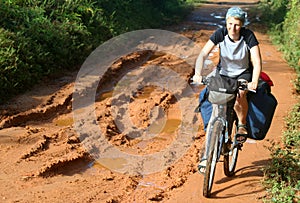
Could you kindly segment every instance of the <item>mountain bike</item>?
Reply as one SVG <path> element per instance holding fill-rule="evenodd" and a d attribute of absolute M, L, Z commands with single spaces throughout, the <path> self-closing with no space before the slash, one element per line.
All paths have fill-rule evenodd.
<path fill-rule="evenodd" d="M 213 117 L 209 124 L 207 137 L 209 145 L 207 157 L 206 168 L 204 176 L 203 193 L 204 197 L 210 197 L 213 184 L 216 166 L 220 159 L 223 155 L 223 169 L 226 176 L 230 177 L 234 175 L 239 152 L 242 148 L 243 144 L 237 141 L 235 136 L 237 131 L 238 120 L 235 112 L 233 107 L 235 102 L 235 98 L 234 100 L 224 104 L 213 104 L 213 112 L 216 116 Z M 238 84 L 239 89 L 248 90 L 246 81 L 239 81 Z M 206 85 L 209 81 L 207 80 L 202 82 Z"/>

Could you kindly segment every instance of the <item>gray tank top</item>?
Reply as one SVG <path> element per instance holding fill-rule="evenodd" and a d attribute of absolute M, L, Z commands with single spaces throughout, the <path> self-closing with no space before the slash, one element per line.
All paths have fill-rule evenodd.
<path fill-rule="evenodd" d="M 226 28 L 220 28 L 214 32 L 210 39 L 215 45 L 219 45 L 220 51 L 220 60 L 218 66 L 220 69 L 220 74 L 225 75 L 231 77 L 236 77 L 245 71 L 253 68 L 250 58 L 250 49 L 254 46 L 259 44 L 253 32 L 243 27 L 240 32 L 241 36 L 239 41 L 233 42 L 229 37 Z"/>

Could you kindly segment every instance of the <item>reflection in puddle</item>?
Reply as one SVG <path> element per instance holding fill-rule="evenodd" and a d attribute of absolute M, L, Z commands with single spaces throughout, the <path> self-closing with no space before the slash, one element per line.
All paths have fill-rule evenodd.
<path fill-rule="evenodd" d="M 211 16 L 217 19 L 225 19 L 225 16 L 220 13 L 216 14 L 217 13 L 213 13 L 209 15 L 211 15 Z"/>
<path fill-rule="evenodd" d="M 151 94 L 156 88 L 153 86 L 148 86 L 144 87 L 136 93 L 138 93 L 138 95 L 137 99 L 144 99 L 149 98 Z M 115 90 L 106 90 L 108 91 L 104 91 L 98 95 L 96 101 L 99 102 L 104 101 L 106 99 L 113 97 L 114 91 Z"/>
<path fill-rule="evenodd" d="M 148 132 L 151 134 L 163 133 L 170 134 L 174 134 L 178 128 L 181 122 L 181 120 L 179 119 L 167 118 L 163 117 L 158 120 L 150 125 L 148 129 Z"/>
<path fill-rule="evenodd" d="M 121 169 L 125 167 L 127 163 L 127 160 L 123 158 L 101 158 L 96 161 L 92 163 L 92 166 L 96 168 L 102 169 L 106 169 L 117 170 Z"/>
<path fill-rule="evenodd" d="M 149 98 L 152 92 L 154 92 L 155 89 L 157 89 L 153 86 L 146 86 L 140 91 L 139 92 L 138 99 L 144 99 Z"/>
<path fill-rule="evenodd" d="M 199 22 L 196 23 L 200 25 L 214 26 L 219 27 L 220 28 L 224 26 L 217 23 L 207 22 L 203 22 L 199 21 Z"/>
<path fill-rule="evenodd" d="M 111 90 L 110 91 L 106 91 L 100 94 L 101 95 L 97 97 L 96 101 L 99 102 L 100 102 L 108 98 L 111 98 L 113 96 L 113 92 L 115 91 Z"/>
<path fill-rule="evenodd" d="M 54 121 L 55 125 L 62 127 L 65 126 L 69 126 L 73 124 L 74 122 L 73 118 L 63 118 L 65 119 L 61 119 Z"/>
<path fill-rule="evenodd" d="M 181 122 L 181 120 L 179 119 L 168 119 L 166 122 L 166 123 L 162 131 L 162 133 L 172 134 L 175 133 L 179 126 Z"/>

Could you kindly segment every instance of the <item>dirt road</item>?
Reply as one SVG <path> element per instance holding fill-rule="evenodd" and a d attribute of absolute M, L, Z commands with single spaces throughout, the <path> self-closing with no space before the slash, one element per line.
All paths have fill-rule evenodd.
<path fill-rule="evenodd" d="M 258 38 L 262 54 L 264 71 L 269 74 L 275 84 L 272 91 L 278 101 L 278 105 L 273 122 L 266 139 L 262 141 L 248 140 L 240 154 L 238 162 L 236 175 L 232 178 L 225 177 L 220 164 L 217 170 L 211 199 L 202 198 L 202 186 L 203 178 L 197 171 L 198 155 L 203 146 L 204 134 L 201 128 L 194 138 L 193 142 L 186 152 L 179 160 L 160 171 L 149 174 L 126 174 L 107 169 L 118 169 L 127 163 L 121 159 L 115 158 L 103 160 L 99 164 L 87 151 L 82 145 L 81 139 L 74 129 L 74 121 L 72 109 L 72 95 L 77 72 L 66 73 L 64 77 L 51 81 L 46 81 L 25 94 L 18 96 L 6 104 L 0 107 L 0 161 L 1 165 L 0 178 L 0 202 L 158 202 L 213 202 L 217 201 L 228 202 L 262 202 L 265 192 L 261 184 L 263 173 L 262 168 L 270 161 L 270 156 L 266 146 L 270 146 L 269 140 L 280 141 L 284 123 L 284 117 L 295 102 L 291 81 L 294 75 L 293 71 L 282 58 L 281 53 L 272 45 L 268 36 L 262 32 L 261 28 L 253 25 L 259 16 L 251 16 L 249 22 Z M 118 59 L 107 72 L 102 79 L 96 95 L 95 110 L 98 125 L 108 141 L 114 146 L 128 153 L 143 155 L 160 151 L 174 141 L 176 132 L 181 120 L 180 107 L 171 93 L 152 86 L 147 86 L 143 88 L 132 97 L 128 108 L 132 123 L 139 128 L 144 128 L 152 124 L 148 114 L 155 114 L 154 109 L 158 107 L 168 114 L 165 126 L 155 138 L 144 140 L 135 139 L 118 130 L 112 115 L 113 88 L 120 76 L 137 67 L 149 65 L 162 65 L 176 71 L 187 81 L 193 72 L 193 68 L 177 57 L 163 53 L 147 52 L 138 52 Z M 195 10 L 184 23 L 166 29 L 186 36 L 201 46 L 209 37 L 212 32 L 220 25 L 228 6 L 232 6 L 236 1 L 228 4 L 208 4 Z M 256 5 L 252 4 L 239 4 L 246 9 Z M 214 62 L 218 56 L 212 54 L 211 58 Z M 195 98 L 199 92 L 195 92 Z"/>

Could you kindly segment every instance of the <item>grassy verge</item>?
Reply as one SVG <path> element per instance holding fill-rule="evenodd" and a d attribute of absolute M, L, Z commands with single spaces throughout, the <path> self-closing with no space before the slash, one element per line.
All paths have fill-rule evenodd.
<path fill-rule="evenodd" d="M 300 156 L 299 152 L 300 146 L 300 129 L 299 125 L 300 121 L 300 103 L 298 102 L 287 117 L 285 121 L 285 130 L 282 137 L 282 143 L 278 144 L 273 143 L 272 147 L 270 147 L 272 162 L 265 169 L 265 178 L 264 183 L 267 189 L 269 196 L 263 201 L 268 202 L 283 203 L 295 203 L 300 201 Z M 296 92 L 299 96 L 300 90 L 300 32 L 300 2 L 297 0 L 276 0 L 272 1 L 266 0 L 261 0 L 262 20 L 268 28 L 273 43 L 277 45 L 279 49 L 283 54 L 290 66 L 294 68 L 297 74 L 297 78 L 294 82 Z"/>
<path fill-rule="evenodd" d="M 299 202 L 300 198 L 300 133 L 299 129 L 300 117 L 300 104 L 297 104 L 286 119 L 286 129 L 283 135 L 282 144 L 278 145 L 274 144 L 269 148 L 271 152 L 272 160 L 271 164 L 265 168 L 265 179 L 264 183 L 266 187 L 269 194 L 268 198 L 265 199 L 265 202 L 288 203 L 294 203 Z"/>

